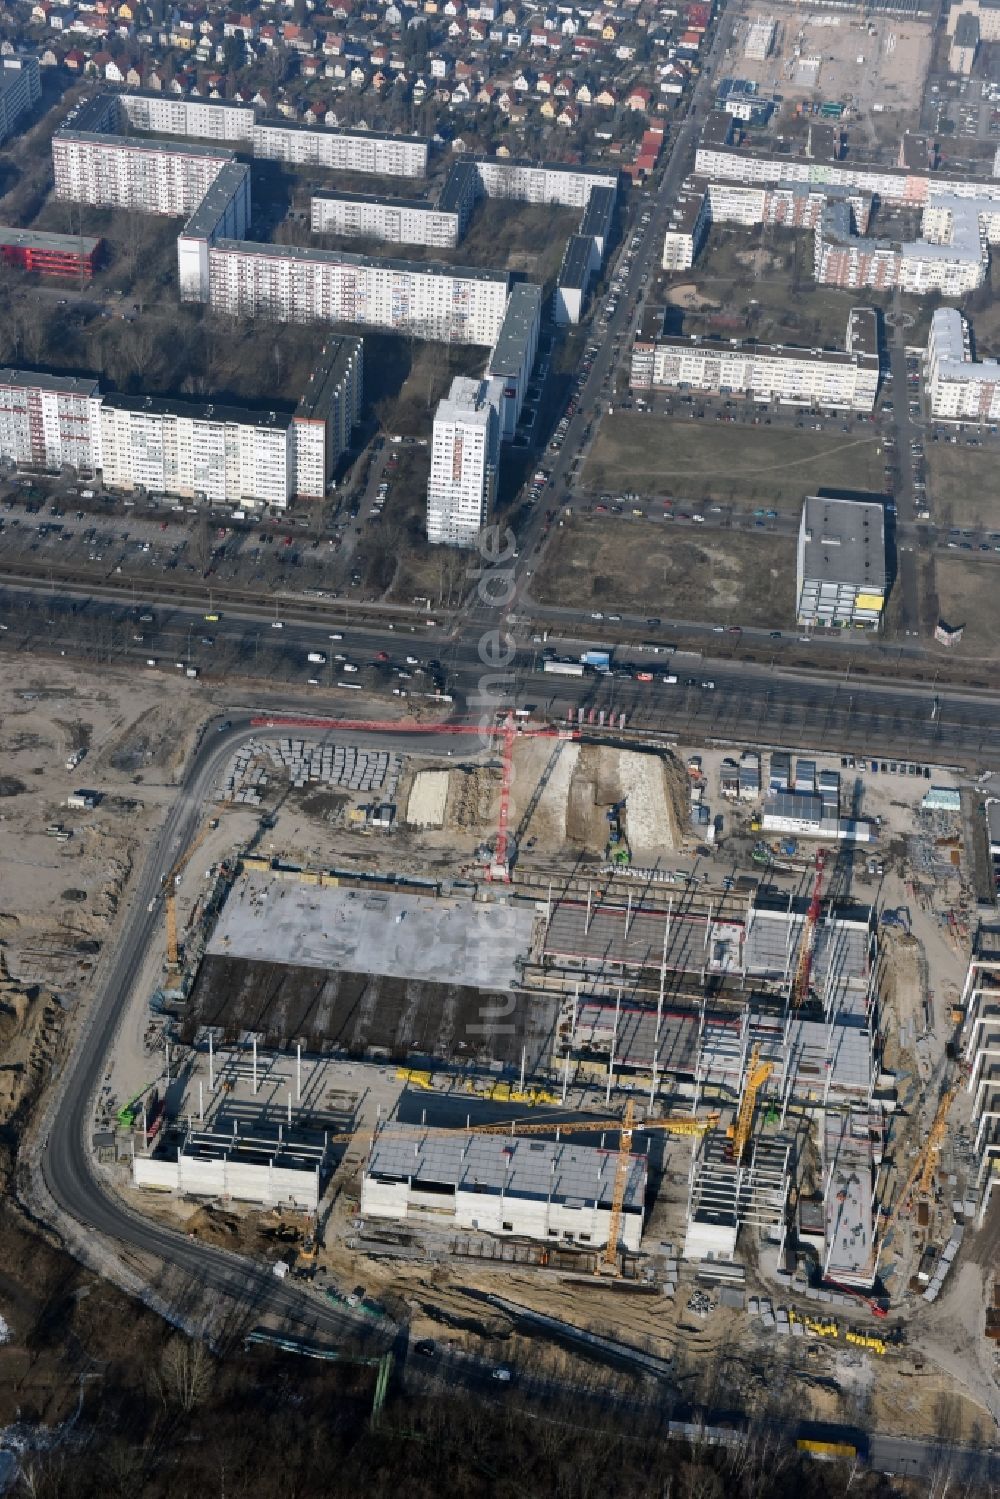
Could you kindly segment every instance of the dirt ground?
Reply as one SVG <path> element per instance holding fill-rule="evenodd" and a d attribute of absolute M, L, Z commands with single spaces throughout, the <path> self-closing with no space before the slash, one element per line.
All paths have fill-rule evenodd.
<path fill-rule="evenodd" d="M 866 426 L 836 436 L 809 430 L 730 425 L 708 421 L 686 422 L 628 412 L 617 412 L 603 421 L 583 475 L 590 492 L 634 490 L 696 503 L 708 499 L 745 506 L 748 501 L 766 502 L 782 509 L 798 509 L 804 496 L 820 485 L 880 491 L 883 462 L 874 430 Z"/>
<path fill-rule="evenodd" d="M 655 611 L 679 619 L 777 627 L 794 623 L 795 539 L 781 536 L 687 532 L 653 529 L 648 522 L 616 517 L 613 522 L 577 517 L 556 533 L 532 582 L 532 592 L 540 603 L 584 607 L 599 604 L 646 613 Z"/>
<path fill-rule="evenodd" d="M 1000 531 L 1000 503 L 995 486 L 995 456 L 986 449 L 971 449 L 944 442 L 929 442 L 926 447 L 930 489 L 938 511 L 938 525 L 946 527 L 981 527 Z"/>
<path fill-rule="evenodd" d="M 938 614 L 952 626 L 965 625 L 964 636 L 959 644 L 947 650 L 946 654 L 958 654 L 995 660 L 1000 650 L 1000 595 L 993 566 L 965 560 L 953 555 L 935 559 L 935 572 Z"/>
<path fill-rule="evenodd" d="M 100 676 L 69 663 L 47 661 L 35 671 L 23 659 L 0 660 L 0 687 L 4 708 L 0 739 L 0 865 L 4 870 L 0 915 L 0 939 L 12 977 L 26 984 L 45 982 L 70 995 L 81 988 L 115 917 L 134 864 L 176 792 L 173 783 L 206 705 L 202 694 L 165 676 L 148 681 L 133 671 L 103 669 Z M 100 792 L 100 804 L 90 811 L 67 808 L 66 797 L 80 787 Z M 67 756 L 81 748 L 86 752 L 76 768 L 66 770 Z M 49 827 L 72 834 L 64 840 L 46 832 Z"/>

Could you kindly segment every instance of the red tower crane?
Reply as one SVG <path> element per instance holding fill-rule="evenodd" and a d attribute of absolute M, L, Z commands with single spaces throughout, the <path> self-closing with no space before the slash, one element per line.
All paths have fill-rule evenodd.
<path fill-rule="evenodd" d="M 510 882 L 510 845 L 509 822 L 514 743 L 518 737 L 579 740 L 579 730 L 528 726 L 518 721 L 512 713 L 505 713 L 493 723 L 429 723 L 413 721 L 382 721 L 344 720 L 318 717 L 262 716 L 251 719 L 251 727 L 284 727 L 315 730 L 319 732 L 336 731 L 363 733 L 385 733 L 399 735 L 469 735 L 499 739 L 501 750 L 501 778 L 497 835 L 493 857 L 488 868 L 488 879 Z"/>
<path fill-rule="evenodd" d="M 792 989 L 792 1004 L 796 1009 L 808 1000 L 810 978 L 814 955 L 817 924 L 821 913 L 821 895 L 826 859 L 826 849 L 818 849 L 815 859 L 815 876 L 812 894 L 803 930 L 795 976 Z"/>

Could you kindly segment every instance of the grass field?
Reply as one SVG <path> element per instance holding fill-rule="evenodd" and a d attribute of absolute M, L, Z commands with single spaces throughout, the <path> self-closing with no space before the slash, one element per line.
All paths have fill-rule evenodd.
<path fill-rule="evenodd" d="M 682 422 L 629 412 L 617 412 L 605 418 L 582 477 L 591 492 L 634 490 L 646 494 L 665 494 L 693 501 L 713 500 L 744 506 L 747 502 L 766 503 L 783 510 L 797 510 L 804 496 L 822 485 L 881 491 L 883 461 L 873 427 L 856 423 L 850 434 L 833 435 L 797 428 L 754 427 L 710 421 Z"/>
<path fill-rule="evenodd" d="M 987 449 L 967 448 L 939 442 L 926 444 L 926 451 L 930 494 L 934 503 L 938 525 L 967 527 L 982 526 L 1000 531 L 1000 496 L 996 489 L 996 456 Z"/>
<path fill-rule="evenodd" d="M 1000 590 L 997 579 L 997 568 L 989 562 L 977 562 L 951 555 L 937 559 L 935 564 L 937 603 L 939 616 L 953 626 L 965 625 L 963 640 L 953 650 L 962 655 L 996 659 L 1000 654 Z"/>
<path fill-rule="evenodd" d="M 627 517 L 574 519 L 556 533 L 532 582 L 532 595 L 540 603 L 558 606 L 596 606 L 655 613 L 677 619 L 739 625 L 789 626 L 794 614 L 795 542 L 787 537 L 736 534 L 683 534 Z"/>

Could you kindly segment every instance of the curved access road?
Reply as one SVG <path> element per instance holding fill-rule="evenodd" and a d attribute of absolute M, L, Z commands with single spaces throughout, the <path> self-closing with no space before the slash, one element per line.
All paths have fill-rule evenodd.
<path fill-rule="evenodd" d="M 180 1311 L 196 1285 L 200 1312 L 213 1293 L 260 1318 L 267 1317 L 302 1335 L 374 1340 L 379 1335 L 367 1323 L 272 1275 L 263 1267 L 185 1236 L 129 1210 L 108 1187 L 95 1168 L 89 1144 L 93 1101 L 134 975 L 141 970 L 147 951 L 158 940 L 162 914 L 157 897 L 163 873 L 196 833 L 208 795 L 236 744 L 250 733 L 249 719 L 244 716 L 221 729 L 218 720 L 207 726 L 162 829 L 154 839 L 130 899 L 119 941 L 106 953 L 88 1017 L 58 1085 L 60 1102 L 51 1112 L 47 1136 L 41 1143 L 40 1164 L 46 1188 L 60 1211 L 89 1233 L 105 1237 L 118 1252 L 149 1255 L 167 1271 L 156 1293 Z"/>

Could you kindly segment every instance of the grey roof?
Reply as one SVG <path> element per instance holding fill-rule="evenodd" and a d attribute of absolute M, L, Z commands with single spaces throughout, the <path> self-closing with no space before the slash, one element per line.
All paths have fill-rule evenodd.
<path fill-rule="evenodd" d="M 151 396 L 110 393 L 103 397 L 103 407 L 144 413 L 151 415 L 186 418 L 191 420 L 254 426 L 279 430 L 289 426 L 292 419 L 288 412 L 257 411 L 233 405 Z"/>
<path fill-rule="evenodd" d="M 186 223 L 183 232 L 185 236 L 196 238 L 210 237 L 230 203 L 249 176 L 249 165 L 232 159 L 224 164 L 203 198 Z"/>
<path fill-rule="evenodd" d="M 776 791 L 768 793 L 763 802 L 763 816 L 802 820 L 814 820 L 818 823 L 822 815 L 822 806 L 820 798 L 816 794 L 791 791 Z"/>
<path fill-rule="evenodd" d="M 375 193 L 364 193 L 341 191 L 317 191 L 312 194 L 312 200 L 364 203 L 390 208 L 424 212 L 435 212 L 435 205 L 426 199 L 388 196 Z"/>
<path fill-rule="evenodd" d="M 73 131 L 85 132 L 102 132 L 109 120 L 116 120 L 118 116 L 118 102 L 116 96 L 100 93 L 81 102 L 56 133 L 60 135 L 68 134 Z"/>
<path fill-rule="evenodd" d="M 295 412 L 295 420 L 325 419 L 333 396 L 343 379 L 351 361 L 359 358 L 364 344 L 360 338 L 333 336 L 324 344 L 317 363 L 310 375 Z"/>
<path fill-rule="evenodd" d="M 488 366 L 490 374 L 500 376 L 518 374 L 522 369 L 525 348 L 537 330 L 540 316 L 541 288 L 535 283 L 519 282 L 512 288 L 502 324 Z"/>
<path fill-rule="evenodd" d="M 57 133 L 58 139 L 92 144 L 115 150 L 125 150 L 209 159 L 220 161 L 233 161 L 236 153 L 226 147 L 192 143 L 186 140 L 168 140 L 158 137 L 145 138 L 137 135 L 123 135 L 63 127 Z"/>
<path fill-rule="evenodd" d="M 44 372 L 23 371 L 12 368 L 1 368 L 0 373 L 0 385 L 21 388 L 35 388 L 82 397 L 95 397 L 100 394 L 98 381 L 92 377 L 81 378 L 55 375 Z"/>
<path fill-rule="evenodd" d="M 849 339 L 853 353 L 869 357 L 879 358 L 878 325 L 878 314 L 875 308 L 852 308 L 849 317 Z"/>
<path fill-rule="evenodd" d="M 382 1179 L 453 1185 L 459 1190 L 551 1201 L 573 1205 L 597 1204 L 608 1209 L 612 1204 L 618 1152 L 565 1142 L 556 1143 L 528 1138 L 440 1131 L 415 1131 L 411 1128 L 389 1125 L 374 1140 L 365 1175 Z M 645 1156 L 631 1156 L 623 1209 L 630 1213 L 643 1212 L 647 1170 Z"/>
<path fill-rule="evenodd" d="M 804 503 L 800 531 L 803 561 L 802 573 L 803 579 L 851 584 L 861 589 L 885 590 L 886 582 L 885 520 L 883 507 L 880 503 L 829 496 L 808 496 Z"/>
<path fill-rule="evenodd" d="M 585 235 L 604 236 L 609 232 L 617 200 L 617 189 L 609 187 L 595 186 L 591 191 L 586 209 L 580 223 L 580 233 Z"/>
<path fill-rule="evenodd" d="M 254 130 L 286 130 L 330 137 L 337 137 L 393 143 L 397 142 L 414 145 L 430 146 L 428 138 L 415 135 L 404 135 L 399 133 L 387 134 L 363 129 L 312 125 L 305 122 L 291 120 L 284 117 L 269 117 L 258 120 Z"/>
<path fill-rule="evenodd" d="M 381 270 L 460 279 L 509 283 L 509 274 L 505 271 L 454 265 L 431 261 L 408 261 L 400 259 L 373 257 L 337 250 L 329 250 L 223 238 L 215 242 L 215 249 L 249 256 L 296 260 L 305 263 L 343 264 Z"/>
<path fill-rule="evenodd" d="M 959 47 L 974 48 L 979 45 L 980 35 L 979 19 L 975 15 L 968 13 L 963 13 L 958 17 L 953 38 L 953 45 Z"/>
<path fill-rule="evenodd" d="M 564 287 L 586 289 L 591 273 L 591 259 L 594 241 L 592 235 L 575 234 L 568 240 L 558 279 L 559 286 Z"/>
<path fill-rule="evenodd" d="M 480 183 L 478 170 L 473 162 L 464 159 L 455 163 L 447 175 L 437 202 L 437 211 L 455 213 L 460 211 L 469 193 L 474 198 L 478 196 Z"/>
<path fill-rule="evenodd" d="M 91 255 L 101 242 L 100 238 L 82 235 L 64 234 L 28 229 L 15 228 L 0 226 L 0 244 L 6 246 Z"/>

